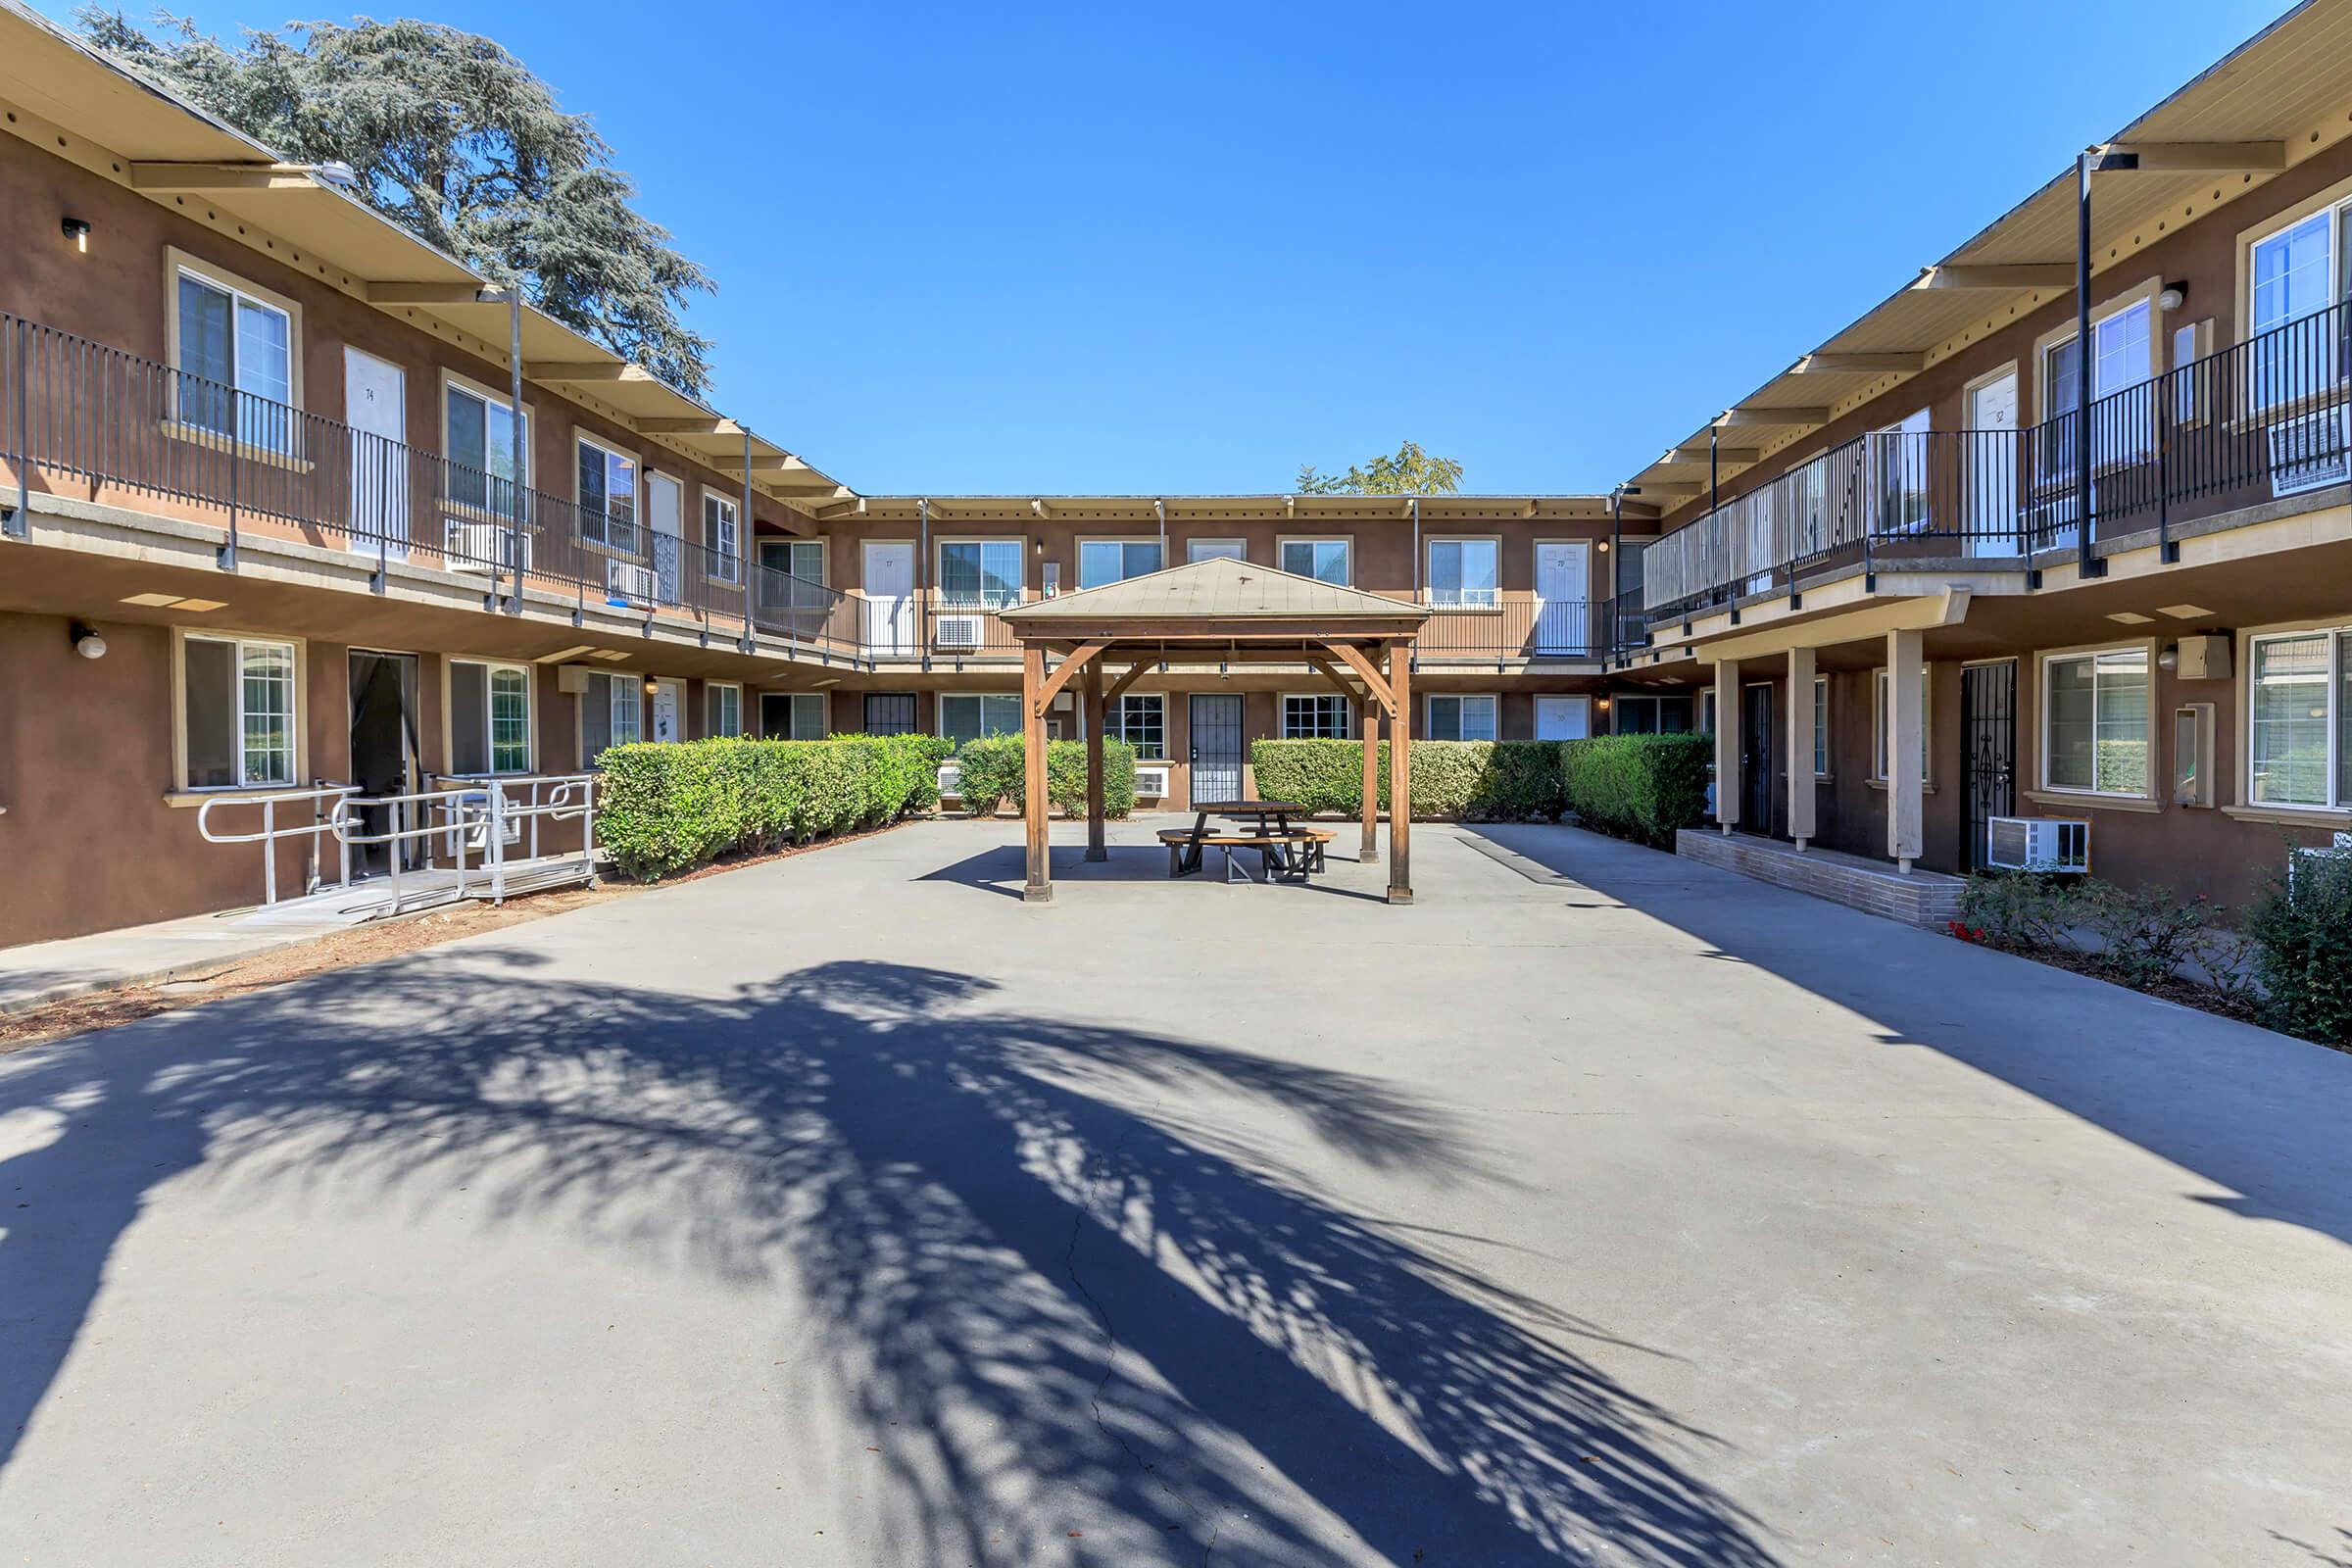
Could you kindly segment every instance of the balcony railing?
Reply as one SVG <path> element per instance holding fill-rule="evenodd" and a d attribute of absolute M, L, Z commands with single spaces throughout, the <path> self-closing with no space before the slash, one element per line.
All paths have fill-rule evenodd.
<path fill-rule="evenodd" d="M 2078 547 L 2078 521 L 2086 514 L 2093 543 L 2152 531 L 2167 546 L 2179 525 L 2351 478 L 2352 301 L 2285 324 L 2096 401 L 2087 409 L 2088 487 L 2084 497 L 2077 435 L 2085 416 L 2071 410 L 2029 429 L 1883 432 L 1856 437 L 1659 539 L 1644 551 L 1642 605 L 1652 618 L 1793 588 L 1801 577 L 1835 565 L 1899 565 L 1906 558 L 2024 558 L 2044 550 Z"/>
<path fill-rule="evenodd" d="M 1612 653 L 1609 601 L 1540 600 L 1498 595 L 1485 606 L 1455 602 L 1436 602 L 1415 643 L 1416 655 L 1421 660 L 1599 660 Z"/>
<path fill-rule="evenodd" d="M 155 497 L 195 518 L 226 524 L 233 542 L 247 528 L 371 557 L 380 569 L 400 562 L 481 578 L 486 592 L 513 594 L 525 582 L 590 604 L 688 618 L 717 630 L 752 629 L 812 645 L 827 657 L 858 658 L 862 650 L 857 608 L 849 597 L 619 514 L 517 485 L 515 475 L 462 463 L 0 312 L 0 458 L 11 469 L 10 490 L 76 491 L 85 499 Z M 11 493 L 11 531 L 24 532 L 24 509 Z"/>

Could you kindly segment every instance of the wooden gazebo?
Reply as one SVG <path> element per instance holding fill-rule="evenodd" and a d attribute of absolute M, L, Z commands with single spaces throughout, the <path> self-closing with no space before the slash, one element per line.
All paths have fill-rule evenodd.
<path fill-rule="evenodd" d="M 1051 901 L 1045 722 L 1055 697 L 1075 680 L 1082 696 L 1088 767 L 1087 860 L 1105 859 L 1103 720 L 1106 706 L 1156 667 L 1224 670 L 1234 663 L 1305 665 L 1349 699 L 1356 697 L 1342 668 L 1363 686 L 1362 858 L 1377 854 L 1379 718 L 1386 717 L 1391 756 L 1390 904 L 1410 904 L 1409 846 L 1411 670 L 1414 642 L 1429 612 L 1414 604 L 1220 557 L 1008 609 L 999 614 L 1022 648 L 1028 902 Z M 1126 667 L 1105 685 L 1104 664 L 1116 661 Z"/>

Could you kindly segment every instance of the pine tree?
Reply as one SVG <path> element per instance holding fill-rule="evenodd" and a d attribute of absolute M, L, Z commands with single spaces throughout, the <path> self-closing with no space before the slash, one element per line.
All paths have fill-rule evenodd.
<path fill-rule="evenodd" d="M 494 40 L 422 21 L 290 24 L 276 33 L 248 30 L 235 48 L 164 11 L 144 28 L 118 13 L 89 5 L 75 17 L 87 40 L 130 69 L 297 163 L 346 163 L 358 175 L 356 194 L 414 233 L 503 286 L 518 280 L 532 304 L 697 398 L 708 394 L 710 342 L 681 323 L 679 308 L 689 296 L 714 287 L 707 271 L 676 250 L 667 231 L 633 210 L 634 186 L 586 116 L 564 113 L 548 85 Z"/>

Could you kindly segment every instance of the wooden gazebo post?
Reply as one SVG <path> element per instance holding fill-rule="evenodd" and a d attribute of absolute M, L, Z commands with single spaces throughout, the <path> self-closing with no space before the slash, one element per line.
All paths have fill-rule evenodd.
<path fill-rule="evenodd" d="M 1026 641 L 1023 650 L 1024 815 L 1026 834 L 1027 877 L 1023 899 L 1029 903 L 1051 902 L 1053 895 L 1048 829 L 1047 757 L 1043 714 L 1046 650 L 1040 641 Z"/>
<path fill-rule="evenodd" d="M 1085 859 L 1091 862 L 1105 862 L 1105 777 L 1104 745 L 1105 717 L 1101 657 L 1089 660 L 1083 672 L 1083 721 L 1086 727 L 1088 838 Z"/>
<path fill-rule="evenodd" d="M 1358 862 L 1370 863 L 1378 853 L 1378 746 L 1381 705 L 1377 696 L 1368 686 L 1360 707 L 1360 727 L 1363 752 L 1361 813 L 1361 840 Z"/>
<path fill-rule="evenodd" d="M 1392 905 L 1410 905 L 1413 901 L 1409 867 L 1410 777 L 1410 746 L 1412 731 L 1410 682 L 1412 644 L 1408 641 L 1389 642 L 1389 684 L 1394 703 L 1390 720 L 1391 779 L 1390 874 L 1386 900 Z"/>

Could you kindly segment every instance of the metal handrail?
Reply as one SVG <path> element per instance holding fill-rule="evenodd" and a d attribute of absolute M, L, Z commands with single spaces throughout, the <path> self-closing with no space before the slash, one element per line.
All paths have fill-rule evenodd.
<path fill-rule="evenodd" d="M 678 535 L 656 530 L 648 516 L 628 517 L 532 488 L 491 466 L 471 465 L 293 408 L 9 313 L 0 311 L 0 449 L 24 492 L 33 467 L 50 475 L 219 509 L 229 530 L 221 564 L 233 567 L 240 527 L 251 518 L 268 518 L 374 563 L 376 586 L 396 563 L 421 564 L 481 580 L 487 607 L 519 601 L 526 582 L 568 596 L 577 614 L 593 603 L 691 614 L 710 632 L 732 626 L 808 642 L 830 655 L 857 658 L 859 627 L 849 595 L 744 559 L 752 519 L 739 519 L 738 552 L 714 552 L 701 543 L 699 516 L 682 516 Z M 22 504 L 12 509 L 5 527 L 23 537 L 28 523 Z"/>
<path fill-rule="evenodd" d="M 265 905 L 277 903 L 274 845 L 281 841 L 307 837 L 313 845 L 314 862 L 306 892 L 318 889 L 316 855 L 318 835 L 335 831 L 335 822 L 349 798 L 358 794 L 358 786 L 320 784 L 311 788 L 260 794 L 225 792 L 208 797 L 198 808 L 196 823 L 199 834 L 207 842 L 218 844 L 264 844 Z M 212 812 L 222 807 L 259 807 L 263 816 L 259 831 L 247 833 L 217 832 L 212 825 Z M 276 806 L 288 802 L 309 802 L 314 808 L 315 819 L 311 824 L 281 827 L 276 824 Z M 342 848 L 340 885 L 348 885 L 352 877 L 348 841 Z M 318 806 L 331 802 L 331 809 L 318 815 Z"/>
<path fill-rule="evenodd" d="M 481 834 L 482 868 L 489 874 L 491 902 L 502 905 L 505 897 L 506 843 L 511 831 L 528 823 L 527 859 L 539 859 L 539 821 L 583 820 L 580 861 L 589 880 L 594 880 L 594 800 L 599 774 L 583 773 L 505 775 L 434 775 L 442 780 L 459 780 L 448 787 L 344 802 L 332 817 L 336 837 L 346 846 L 425 842 L 429 858 L 434 840 L 447 837 L 461 895 L 466 888 L 468 840 L 478 827 Z M 354 831 L 357 810 L 387 808 L 392 825 L 379 832 Z M 396 848 L 388 859 L 393 907 L 400 906 L 401 857 Z M 527 786 L 527 799 L 510 803 L 508 791 Z M 543 786 L 553 786 L 543 799 Z"/>

